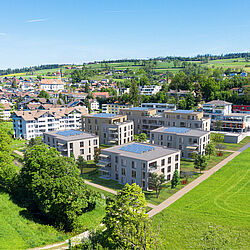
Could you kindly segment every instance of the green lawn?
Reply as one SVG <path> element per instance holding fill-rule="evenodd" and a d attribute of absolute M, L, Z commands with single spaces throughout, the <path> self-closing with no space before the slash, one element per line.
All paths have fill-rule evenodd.
<path fill-rule="evenodd" d="M 155 191 L 144 191 L 145 197 L 147 202 L 151 203 L 155 205 L 158 205 L 167 199 L 175 193 L 187 185 L 188 184 L 184 185 L 180 184 L 175 188 L 171 189 L 171 183 L 166 183 L 168 184 L 163 185 L 163 187 L 160 193 L 159 198 L 156 197 Z M 188 183 L 192 182 L 192 181 L 200 176 L 200 174 L 198 173 L 193 175 L 187 178 L 188 182 Z M 180 180 L 185 180 L 183 179 L 182 179 Z"/>
<path fill-rule="evenodd" d="M 101 174 L 99 170 L 97 168 L 93 170 L 83 174 L 82 177 L 87 180 L 94 183 L 116 190 L 119 190 L 123 188 L 123 185 L 118 183 L 117 181 L 113 180 L 108 180 L 100 178 Z M 89 170 L 85 169 L 84 168 L 84 172 Z"/>
<path fill-rule="evenodd" d="M 14 204 L 7 193 L 1 192 L 0 193 L 0 249 L 25 249 L 33 247 L 40 246 L 55 242 L 62 241 L 69 238 L 69 235 L 58 231 L 52 227 L 47 225 L 43 225 L 42 223 L 36 222 L 32 219 L 31 214 L 24 208 L 19 207 L 18 205 Z"/>
<path fill-rule="evenodd" d="M 250 202 L 250 188 L 249 183 L 250 173 L 249 169 L 250 153 L 250 148 L 242 153 L 229 163 L 202 183 L 166 209 L 153 217 L 153 222 L 156 227 L 160 226 L 159 237 L 159 241 L 161 245 L 156 249 L 249 249 L 250 244 L 249 235 L 250 222 L 249 218 L 250 214 L 249 206 Z"/>
<path fill-rule="evenodd" d="M 206 170 L 208 170 L 210 169 L 226 158 L 233 153 L 229 152 L 223 152 L 223 154 L 224 155 L 220 156 L 215 155 L 207 158 L 207 162 L 208 164 Z M 193 172 L 200 171 L 194 168 L 194 164 L 193 160 L 181 160 L 181 170 L 184 171 L 195 171 Z"/>

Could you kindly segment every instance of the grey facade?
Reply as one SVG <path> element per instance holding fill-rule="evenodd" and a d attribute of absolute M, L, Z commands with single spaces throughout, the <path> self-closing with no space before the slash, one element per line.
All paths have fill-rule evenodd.
<path fill-rule="evenodd" d="M 82 121 L 83 130 L 87 132 L 94 133 L 99 136 L 101 144 L 119 145 L 133 141 L 134 133 L 134 125 L 133 121 L 128 121 L 127 116 L 112 114 L 102 113 L 97 114 L 92 114 L 83 116 Z"/>
<path fill-rule="evenodd" d="M 181 150 L 181 157 L 186 158 L 191 158 L 193 153 L 200 154 L 204 155 L 206 146 L 210 141 L 210 132 L 206 131 L 190 129 L 188 128 L 166 127 L 161 127 L 150 132 L 150 143 L 165 146 L 169 148 L 173 148 Z"/>
<path fill-rule="evenodd" d="M 203 118 L 203 113 L 190 110 L 172 110 L 163 112 L 161 115 L 157 115 L 155 109 L 141 108 L 132 108 L 128 109 L 121 109 L 121 115 L 127 115 L 128 119 L 134 121 L 134 133 L 137 134 L 141 133 L 145 133 L 149 135 L 151 130 L 164 126 L 169 127 L 184 127 L 194 129 L 198 129 L 206 131 L 210 131 L 210 118 Z"/>
<path fill-rule="evenodd" d="M 77 159 L 80 154 L 86 160 L 93 160 L 94 158 L 95 148 L 96 150 L 99 146 L 99 137 L 95 135 L 76 130 L 66 130 L 62 131 L 52 132 L 47 132 L 43 134 L 43 142 L 47 144 L 48 146 L 53 147 L 54 147 L 64 156 L 70 157 L 73 152 L 75 158 Z"/>
<path fill-rule="evenodd" d="M 135 183 L 142 187 L 145 191 L 149 189 L 149 178 L 151 173 L 155 172 L 164 174 L 167 181 L 169 181 L 172 179 L 174 171 L 176 170 L 180 171 L 180 150 L 174 149 L 169 149 L 165 147 L 161 146 L 142 143 L 132 143 L 126 144 L 120 146 L 116 146 L 102 150 L 101 158 L 98 164 L 102 173 L 102 177 L 104 178 L 116 180 L 122 184 L 130 183 L 129 184 Z M 128 147 L 131 148 L 150 148 L 150 150 L 142 152 L 130 152 L 123 149 Z"/>

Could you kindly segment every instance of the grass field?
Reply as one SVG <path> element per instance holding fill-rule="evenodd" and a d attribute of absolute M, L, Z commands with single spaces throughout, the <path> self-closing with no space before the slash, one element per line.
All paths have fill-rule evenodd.
<path fill-rule="evenodd" d="M 249 182 L 250 174 L 250 147 L 246 150 L 209 178 L 166 209 L 153 217 L 153 222 L 155 227 L 160 226 L 159 236 L 159 240 L 161 244 L 157 249 L 249 249 L 250 243 L 249 237 L 250 221 L 250 211 L 249 206 L 250 202 L 250 198 L 249 194 L 250 190 Z"/>
<path fill-rule="evenodd" d="M 0 249 L 25 249 L 33 247 L 40 246 L 54 242 L 61 241 L 67 239 L 70 235 L 58 231 L 52 227 L 38 222 L 35 222 L 27 210 L 18 206 L 12 202 L 8 194 L 0 191 Z"/>

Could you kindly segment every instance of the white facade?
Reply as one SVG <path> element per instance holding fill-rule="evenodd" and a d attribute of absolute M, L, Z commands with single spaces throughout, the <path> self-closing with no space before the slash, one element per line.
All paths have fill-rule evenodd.
<path fill-rule="evenodd" d="M 143 85 L 145 86 L 141 86 L 140 85 L 139 90 L 142 95 L 152 95 L 156 94 L 161 90 L 161 86 L 155 85 Z"/>
<path fill-rule="evenodd" d="M 92 100 L 91 99 L 90 104 L 91 111 L 98 111 L 99 109 L 99 102 L 96 100 Z"/>
<path fill-rule="evenodd" d="M 226 115 L 227 115 L 231 113 L 232 109 L 232 104 L 228 102 L 217 100 L 216 100 L 203 104 L 203 109 L 204 117 L 208 117 L 212 120 L 210 121 L 213 122 L 217 120 L 221 120 L 225 114 Z"/>
<path fill-rule="evenodd" d="M 81 116 L 87 113 L 86 108 L 82 107 L 80 108 L 59 108 L 47 110 L 23 111 L 18 111 L 14 112 L 13 117 L 13 122 L 14 136 L 17 138 L 21 138 L 29 140 L 29 139 L 34 138 L 38 136 L 42 136 L 44 132 L 48 132 L 69 129 L 81 129 Z M 60 111 L 63 110 L 64 112 Z"/>
<path fill-rule="evenodd" d="M 42 79 L 40 85 L 40 90 L 51 91 L 60 91 L 64 90 L 65 86 L 65 84 L 59 79 Z"/>

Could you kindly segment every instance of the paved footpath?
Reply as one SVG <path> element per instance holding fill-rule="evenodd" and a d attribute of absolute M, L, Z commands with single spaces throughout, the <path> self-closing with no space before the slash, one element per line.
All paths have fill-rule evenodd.
<path fill-rule="evenodd" d="M 86 180 L 84 180 L 85 183 L 92 186 L 97 188 L 111 193 L 115 195 L 117 195 L 117 191 L 114 190 L 100 185 L 98 184 L 93 183 Z M 156 208 L 157 206 L 150 203 L 147 203 L 147 206 L 151 208 Z"/>
<path fill-rule="evenodd" d="M 25 155 L 23 153 L 17 150 L 14 150 L 13 152 L 23 157 Z"/>
<path fill-rule="evenodd" d="M 208 178 L 214 173 L 217 171 L 238 155 L 249 147 L 250 147 L 250 143 L 248 143 L 248 144 L 239 149 L 219 163 L 214 167 L 207 171 L 204 171 L 204 174 L 203 174 L 199 177 L 183 188 L 177 192 L 160 204 L 153 209 L 148 213 L 149 217 L 151 217 L 155 215 L 163 210 L 169 206 L 184 195 L 197 186 L 202 182 Z"/>

